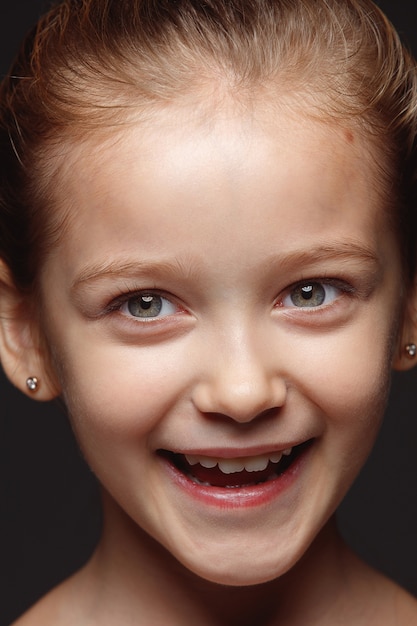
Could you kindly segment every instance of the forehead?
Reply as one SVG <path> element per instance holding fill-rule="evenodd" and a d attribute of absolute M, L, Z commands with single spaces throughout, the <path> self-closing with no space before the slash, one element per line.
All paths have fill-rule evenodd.
<path fill-rule="evenodd" d="M 281 81 L 278 77 L 264 85 L 255 84 L 238 88 L 233 92 L 233 87 L 224 79 L 217 78 L 179 95 L 166 103 L 157 101 L 143 102 L 138 107 L 133 100 L 121 110 L 116 106 L 114 114 L 110 107 L 102 123 L 96 124 L 94 114 L 90 120 L 88 108 L 84 110 L 78 126 L 77 120 L 67 130 L 61 142 L 58 138 L 57 150 L 52 149 L 55 158 L 62 162 L 61 154 L 66 162 L 73 156 L 74 161 L 94 150 L 96 156 L 107 148 L 119 142 L 124 143 L 134 129 L 140 129 L 144 140 L 151 135 L 155 136 L 159 127 L 179 133 L 210 131 L 221 126 L 225 129 L 239 126 L 248 128 L 249 123 L 268 133 L 271 129 L 275 132 L 289 124 L 305 128 L 311 126 L 317 131 L 322 126 L 322 132 L 334 133 L 335 138 L 342 133 L 373 153 L 378 143 L 366 131 L 366 123 L 359 117 L 345 115 L 342 109 L 340 115 L 329 106 L 329 97 L 327 93 L 323 95 L 312 86 L 298 86 L 297 82 Z"/>
<path fill-rule="evenodd" d="M 184 106 L 161 109 L 105 138 L 98 135 L 78 143 L 69 144 L 58 175 L 55 193 L 57 210 L 68 219 L 58 246 L 63 249 L 71 236 L 80 259 L 88 248 L 84 236 L 89 231 L 94 232 L 96 240 L 106 228 L 123 236 L 132 232 L 132 217 L 141 235 L 166 237 L 175 229 L 178 236 L 175 244 L 193 248 L 190 234 L 198 222 L 214 246 L 219 228 L 235 225 L 236 233 L 241 231 L 243 213 L 254 242 L 261 233 L 260 222 L 274 224 L 276 229 L 285 222 L 285 238 L 293 237 L 296 231 L 304 230 L 306 239 L 313 233 L 324 233 L 327 226 L 337 221 L 342 229 L 345 222 L 351 220 L 352 204 L 358 206 L 355 216 L 358 225 L 369 235 L 369 224 L 383 226 L 385 221 L 377 189 L 374 159 L 367 141 L 357 128 L 316 120 L 294 107 L 274 107 L 266 100 L 249 107 L 232 105 L 212 111 Z M 277 246 L 280 241 L 279 229 L 276 235 Z M 134 235 L 127 246 L 134 246 Z"/>
<path fill-rule="evenodd" d="M 170 157 L 177 162 L 178 152 L 184 155 L 190 151 L 196 151 L 201 143 L 212 144 L 214 153 L 218 157 L 220 144 L 225 151 L 221 154 L 231 156 L 239 135 L 239 151 L 249 150 L 247 157 L 250 162 L 252 147 L 266 148 L 268 142 L 271 153 L 275 144 L 280 152 L 316 153 L 320 157 L 336 150 L 339 161 L 343 160 L 352 164 L 354 160 L 358 160 L 377 177 L 378 171 L 374 164 L 381 160 L 376 147 L 357 122 L 331 119 L 306 108 L 304 100 L 299 104 L 293 94 L 289 98 L 281 94 L 278 104 L 274 99 L 274 91 L 252 100 L 224 97 L 219 93 L 210 103 L 202 102 L 201 93 L 197 98 L 169 105 L 140 111 L 136 117 L 133 113 L 128 122 L 119 126 L 93 130 L 72 140 L 70 135 L 61 144 L 53 156 L 58 164 L 55 179 L 63 188 L 63 197 L 55 199 L 64 203 L 68 190 L 78 186 L 78 181 L 84 170 L 91 176 L 91 181 L 97 180 L 104 168 L 109 171 L 123 169 L 129 160 L 136 166 L 145 167 L 153 161 L 153 156 L 159 152 L 157 159 L 163 154 L 167 162 Z M 289 138 L 296 139 L 295 145 L 289 142 Z"/>

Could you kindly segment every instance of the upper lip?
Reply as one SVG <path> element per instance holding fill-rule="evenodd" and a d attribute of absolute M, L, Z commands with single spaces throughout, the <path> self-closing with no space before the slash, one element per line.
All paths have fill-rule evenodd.
<path fill-rule="evenodd" d="M 261 455 L 266 455 L 278 452 L 282 452 L 289 449 L 305 443 L 311 439 L 303 439 L 294 441 L 282 442 L 275 444 L 259 445 L 259 446 L 239 448 L 235 447 L 209 447 L 211 448 L 195 447 L 180 448 L 173 450 L 165 450 L 169 453 L 198 456 L 223 458 L 227 459 L 251 457 Z"/>

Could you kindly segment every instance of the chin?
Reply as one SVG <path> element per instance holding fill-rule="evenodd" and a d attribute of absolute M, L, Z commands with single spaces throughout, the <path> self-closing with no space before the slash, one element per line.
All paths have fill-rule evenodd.
<path fill-rule="evenodd" d="M 234 563 L 221 556 L 214 556 L 209 560 L 202 560 L 203 564 L 210 563 L 211 567 L 201 567 L 201 564 L 191 563 L 182 563 L 191 573 L 208 582 L 224 586 L 237 587 L 254 586 L 264 584 L 276 579 L 285 574 L 294 564 L 292 561 L 284 565 L 276 562 L 263 564 L 260 559 L 253 558 L 244 560 L 240 559 L 238 563 Z"/>

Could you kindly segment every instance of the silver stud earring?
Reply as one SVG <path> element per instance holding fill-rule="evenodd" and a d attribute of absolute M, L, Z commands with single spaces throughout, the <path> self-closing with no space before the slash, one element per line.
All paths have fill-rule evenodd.
<path fill-rule="evenodd" d="M 406 344 L 405 348 L 405 352 L 406 352 L 409 358 L 414 358 L 417 354 L 417 348 L 416 344 L 412 343 L 408 343 L 410 344 Z"/>
<path fill-rule="evenodd" d="M 29 377 L 28 379 L 27 377 L 26 384 L 28 389 L 33 392 L 36 391 L 39 385 L 39 382 L 37 378 L 35 377 Z"/>

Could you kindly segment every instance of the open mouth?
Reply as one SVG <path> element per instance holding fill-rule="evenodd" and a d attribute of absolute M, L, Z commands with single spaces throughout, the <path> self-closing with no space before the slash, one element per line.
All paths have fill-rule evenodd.
<path fill-rule="evenodd" d="M 276 479 L 288 471 L 294 463 L 312 442 L 311 440 L 304 443 L 285 450 L 254 456 L 234 458 L 225 458 L 183 454 L 175 453 L 160 449 L 159 454 L 169 461 L 174 467 L 194 483 L 206 486 L 234 489 L 238 488 L 251 487 Z"/>

